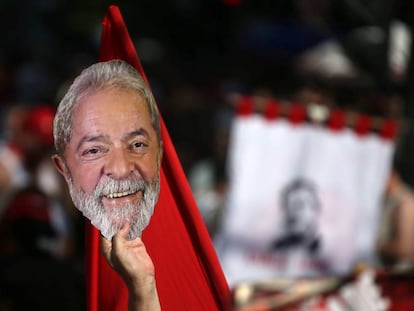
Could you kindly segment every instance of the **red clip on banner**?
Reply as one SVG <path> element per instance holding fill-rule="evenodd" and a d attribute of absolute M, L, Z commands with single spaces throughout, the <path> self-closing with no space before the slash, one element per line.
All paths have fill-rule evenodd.
<path fill-rule="evenodd" d="M 161 127 L 164 150 L 161 172 L 161 190 L 159 200 L 155 208 L 155 212 L 148 227 L 143 234 L 143 239 L 149 253 L 155 264 L 157 285 L 162 310 L 204 310 L 208 311 L 217 310 L 230 310 L 231 302 L 230 291 L 208 233 L 192 194 L 187 180 L 163 120 L 161 120 Z M 109 266 L 100 254 L 99 245 L 99 232 L 88 223 L 86 240 L 87 254 L 86 258 L 88 307 L 88 311 L 127 311 L 127 290 L 121 279 Z M 100 55 L 100 61 L 115 59 L 122 59 L 128 62 L 138 70 L 144 78 L 148 82 L 141 64 L 118 7 L 110 6 L 108 12 L 103 21 L 103 28 Z"/>

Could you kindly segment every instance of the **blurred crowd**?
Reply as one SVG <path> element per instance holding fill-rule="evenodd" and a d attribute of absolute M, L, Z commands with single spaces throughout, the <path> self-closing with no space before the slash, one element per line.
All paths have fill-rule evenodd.
<path fill-rule="evenodd" d="M 160 109 L 211 236 L 215 235 L 219 227 L 227 190 L 226 157 L 234 111 L 228 96 L 235 93 L 288 99 L 305 103 L 317 102 L 329 108 L 338 107 L 395 119 L 403 124 L 404 131 L 396 153 L 396 164 L 390 177 L 388 203 L 401 209 L 389 208 L 388 227 L 380 246 L 385 262 L 414 261 L 414 214 L 414 196 L 410 189 L 414 184 L 414 172 L 409 157 L 412 153 L 407 143 L 412 137 L 412 91 L 409 87 L 413 74 L 408 60 L 411 52 L 404 46 L 393 70 L 383 69 L 389 57 L 378 52 L 387 50 L 390 40 L 370 42 L 374 36 L 363 31 L 383 29 L 397 17 L 410 31 L 410 1 L 396 1 L 392 9 L 382 1 L 311 1 L 264 1 L 165 1 L 163 11 L 156 2 L 149 1 L 123 1 L 120 7 L 143 64 Z M 55 108 L 69 80 L 87 65 L 97 60 L 100 34 L 100 24 L 108 5 L 97 1 L 40 1 L 22 0 L 16 2 L 4 0 L 0 6 L 0 25 L 6 30 L 0 44 L 0 287 L 0 310 L 84 310 L 84 220 L 74 208 L 50 159 L 53 152 L 52 122 Z M 397 192 L 407 194 L 403 199 L 394 197 Z M 404 222 L 404 230 L 397 229 Z"/>

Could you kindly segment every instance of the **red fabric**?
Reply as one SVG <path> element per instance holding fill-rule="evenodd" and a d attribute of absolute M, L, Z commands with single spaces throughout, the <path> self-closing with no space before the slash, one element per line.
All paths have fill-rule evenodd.
<path fill-rule="evenodd" d="M 307 114 L 305 106 L 301 104 L 296 103 L 292 103 L 289 113 L 289 118 L 292 124 L 299 124 L 305 121 L 306 119 L 306 114 Z"/>
<path fill-rule="evenodd" d="M 240 98 L 237 104 L 237 114 L 240 116 L 249 116 L 254 110 L 254 105 L 253 100 L 251 97 L 247 96 L 244 96 Z"/>
<path fill-rule="evenodd" d="M 26 118 L 23 125 L 25 130 L 29 131 L 38 138 L 41 143 L 47 146 L 53 146 L 54 141 L 53 134 L 53 122 L 55 113 L 55 109 L 51 106 L 46 104 L 40 104 L 36 105 L 30 109 Z"/>
<path fill-rule="evenodd" d="M 356 123 L 354 126 L 356 133 L 361 136 L 365 135 L 369 132 L 372 127 L 372 118 L 366 115 L 361 114 L 361 115 L 358 116 Z"/>
<path fill-rule="evenodd" d="M 159 200 L 149 226 L 143 233 L 143 239 L 147 249 L 155 264 L 157 285 L 162 310 L 230 310 L 231 298 L 229 289 L 208 233 L 195 202 L 188 183 L 163 120 L 161 120 L 161 127 L 164 150 L 161 174 L 161 190 Z M 88 223 L 87 228 L 87 271 L 88 311 L 127 311 L 127 289 L 119 277 L 109 266 L 100 254 L 99 247 L 99 232 Z M 146 78 L 142 67 L 119 10 L 117 6 L 110 6 L 108 12 L 103 21 L 103 28 L 100 55 L 100 61 L 114 59 L 124 59 L 132 65 Z"/>
<path fill-rule="evenodd" d="M 18 193 L 13 197 L 11 199 L 3 216 L 4 220 L 9 223 L 14 223 L 26 219 L 34 220 L 47 223 L 50 223 L 49 206 L 49 202 L 44 194 L 36 190 L 32 189 L 27 189 Z"/>
<path fill-rule="evenodd" d="M 328 126 L 331 130 L 336 131 L 342 130 L 344 127 L 346 122 L 345 118 L 345 113 L 341 110 L 336 109 L 332 111 L 330 117 L 328 121 Z"/>
<path fill-rule="evenodd" d="M 382 125 L 381 129 L 380 130 L 380 135 L 385 139 L 394 140 L 397 135 L 398 130 L 398 126 L 396 121 L 394 120 L 385 120 Z"/>
<path fill-rule="evenodd" d="M 272 100 L 268 100 L 264 110 L 264 114 L 265 118 L 269 120 L 273 120 L 279 117 L 281 112 L 280 109 L 281 111 L 280 102 L 275 99 L 270 99 Z"/>

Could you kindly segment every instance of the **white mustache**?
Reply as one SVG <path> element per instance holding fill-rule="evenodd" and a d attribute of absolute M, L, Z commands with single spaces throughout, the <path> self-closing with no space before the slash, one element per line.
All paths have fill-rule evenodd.
<path fill-rule="evenodd" d="M 116 180 L 109 177 L 106 177 L 101 179 L 95 188 L 93 195 L 98 198 L 105 196 L 112 198 L 114 197 L 118 197 L 138 192 L 139 191 L 144 191 L 149 185 L 142 179 L 137 179 L 129 178 L 121 180 Z"/>
<path fill-rule="evenodd" d="M 152 183 L 148 182 L 137 176 L 133 176 L 120 180 L 116 180 L 106 176 L 101 177 L 93 192 L 89 195 L 85 193 L 82 189 L 75 189 L 72 180 L 69 185 L 70 194 L 76 207 L 80 210 L 85 217 L 89 219 L 94 226 L 100 230 L 102 235 L 110 241 L 114 234 L 120 230 L 120 220 L 127 219 L 131 222 L 131 229 L 127 239 L 133 239 L 141 235 L 142 231 L 147 226 L 154 211 L 155 204 L 158 198 L 160 187 L 159 175 Z M 127 203 L 123 205 L 118 209 L 105 210 L 102 200 L 103 195 L 109 197 L 131 192 L 135 192 L 142 191 L 142 197 L 141 202 L 132 204 Z"/>

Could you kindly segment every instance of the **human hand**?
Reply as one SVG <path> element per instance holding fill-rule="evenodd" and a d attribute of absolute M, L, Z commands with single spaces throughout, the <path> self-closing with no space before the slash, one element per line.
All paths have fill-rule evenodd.
<path fill-rule="evenodd" d="M 111 242 L 101 235 L 101 251 L 108 262 L 113 268 L 122 278 L 128 287 L 129 293 L 129 300 L 130 310 L 160 310 L 155 280 L 155 270 L 154 265 L 140 236 L 133 240 L 128 240 L 128 234 L 130 227 L 127 223 L 119 232 L 115 234 Z"/>

